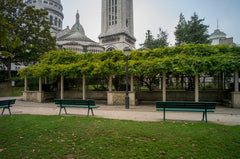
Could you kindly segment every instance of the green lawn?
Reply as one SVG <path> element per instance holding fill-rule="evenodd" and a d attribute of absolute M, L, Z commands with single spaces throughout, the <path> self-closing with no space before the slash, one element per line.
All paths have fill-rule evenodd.
<path fill-rule="evenodd" d="M 27 115 L 13 115 L 0 117 L 0 159 L 19 158 L 107 158 L 182 158 L 240 158 L 240 126 L 227 126 L 208 123 L 193 123 L 171 122 L 141 122 L 114 120 L 90 117 L 68 116 L 49 116 Z"/>

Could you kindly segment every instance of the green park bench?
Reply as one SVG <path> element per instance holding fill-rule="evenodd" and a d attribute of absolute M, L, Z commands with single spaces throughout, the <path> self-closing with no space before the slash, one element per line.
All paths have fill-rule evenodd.
<path fill-rule="evenodd" d="M 4 112 L 6 108 L 9 110 L 9 114 L 11 115 L 10 106 L 11 108 L 13 104 L 15 104 L 16 99 L 10 99 L 8 100 L 0 100 L 0 108 L 3 108 L 1 116 L 2 115 L 3 115 Z"/>
<path fill-rule="evenodd" d="M 159 111 L 163 111 L 163 119 L 165 122 L 165 111 L 181 111 L 198 112 L 203 112 L 203 116 L 202 121 L 204 121 L 204 116 L 207 124 L 207 112 L 214 112 L 214 110 L 212 110 L 216 108 L 216 102 L 201 102 L 183 101 L 168 101 L 164 102 L 160 101 L 156 101 L 156 110 Z"/>
<path fill-rule="evenodd" d="M 87 108 L 88 110 L 87 116 L 89 116 L 89 112 L 91 109 L 92 115 L 93 116 L 94 116 L 93 112 L 93 108 L 98 108 L 100 107 L 95 105 L 95 100 L 89 99 L 84 100 L 80 99 L 56 99 L 54 100 L 58 107 L 60 107 L 59 115 L 61 115 L 61 113 L 62 107 L 65 111 L 65 114 L 67 114 L 66 109 L 66 107 L 81 108 Z"/>

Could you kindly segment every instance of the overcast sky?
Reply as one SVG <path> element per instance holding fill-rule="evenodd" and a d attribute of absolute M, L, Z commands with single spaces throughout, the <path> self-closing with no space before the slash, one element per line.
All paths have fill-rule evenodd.
<path fill-rule="evenodd" d="M 145 34 L 147 30 L 151 30 L 155 38 L 158 33 L 158 28 L 160 27 L 164 30 L 168 32 L 169 36 L 169 40 L 170 44 L 174 45 L 175 41 L 174 31 L 179 19 L 180 12 L 184 15 L 186 20 L 189 20 L 195 11 L 199 17 L 205 19 L 204 24 L 209 26 L 209 33 L 211 34 L 217 27 L 217 20 L 219 23 L 219 29 L 227 34 L 227 37 L 233 37 L 234 43 L 240 44 L 240 0 L 133 0 L 134 10 L 134 33 L 137 40 L 136 44 L 136 48 L 139 48 L 139 44 L 143 43 L 145 39 Z M 80 16 L 80 22 L 85 30 L 86 35 L 94 41 L 99 42 L 98 37 L 101 31 L 101 0 L 61 0 L 63 7 L 64 18 L 63 23 L 63 30 L 69 25 L 70 29 L 75 22 L 75 16 L 78 9 Z"/>

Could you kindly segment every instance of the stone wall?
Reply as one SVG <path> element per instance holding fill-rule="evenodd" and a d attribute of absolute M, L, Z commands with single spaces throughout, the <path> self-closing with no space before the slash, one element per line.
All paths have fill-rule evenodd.
<path fill-rule="evenodd" d="M 110 105 L 124 105 L 125 103 L 126 92 L 122 91 L 113 91 L 111 92 L 107 92 L 107 96 L 108 96 L 107 100 L 107 104 Z M 129 92 L 129 105 L 135 106 L 136 104 L 135 92 Z"/>
<path fill-rule="evenodd" d="M 240 108 L 240 92 L 233 92 L 231 93 L 232 103 L 232 107 L 236 108 Z"/>
<path fill-rule="evenodd" d="M 107 100 L 107 92 L 105 91 L 86 91 L 86 99 L 104 100 Z M 82 91 L 74 90 L 68 90 L 64 91 L 64 98 L 67 99 L 82 99 L 83 94 Z M 60 92 L 57 92 L 57 98 L 60 98 Z"/>
<path fill-rule="evenodd" d="M 25 92 L 24 90 L 23 95 L 23 100 L 25 101 L 29 101 L 38 102 L 40 103 L 48 101 L 48 102 L 53 101 L 56 95 L 56 93 L 54 92 L 47 92 L 31 91 L 27 91 Z"/>
<path fill-rule="evenodd" d="M 167 101 L 194 101 L 195 99 L 195 95 L 194 91 L 167 91 Z M 199 94 L 200 101 L 211 101 L 222 102 L 224 98 L 225 99 L 228 99 L 227 93 L 222 91 L 200 91 Z M 141 101 L 157 101 L 157 100 L 161 101 L 162 99 L 162 92 L 160 91 L 155 91 L 151 92 L 138 92 L 136 93 L 136 97 L 141 104 Z"/>
<path fill-rule="evenodd" d="M 238 103 L 240 99 L 240 94 L 236 93 L 234 94 L 229 92 L 219 91 L 200 91 L 199 94 L 200 101 L 214 101 L 224 105 L 231 106 L 229 107 L 233 106 L 233 102 Z M 108 103 L 110 105 L 120 105 L 125 104 L 125 98 L 126 92 L 122 91 L 122 92 L 115 91 L 111 92 L 103 91 L 87 91 L 86 94 L 86 99 L 92 99 L 104 101 L 104 103 Z M 149 103 L 154 104 L 156 100 L 157 101 L 161 101 L 162 99 L 162 92 L 160 91 L 147 92 L 142 91 L 144 92 L 129 92 L 129 99 L 130 105 L 133 105 Z M 23 99 L 29 101 L 42 102 L 49 101 L 47 102 L 53 101 L 54 98 L 60 98 L 60 92 L 46 92 L 40 93 L 37 91 L 30 91 L 26 92 L 23 92 Z M 167 91 L 167 101 L 194 101 L 194 91 Z M 82 91 L 74 90 L 67 90 L 65 91 L 64 92 L 64 98 L 67 99 L 82 99 Z"/>

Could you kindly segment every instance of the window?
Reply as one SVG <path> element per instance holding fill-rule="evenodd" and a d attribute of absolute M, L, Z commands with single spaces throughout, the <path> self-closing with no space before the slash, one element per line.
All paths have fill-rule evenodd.
<path fill-rule="evenodd" d="M 55 17 L 54 25 L 57 26 L 57 17 Z"/>
<path fill-rule="evenodd" d="M 43 2 L 46 4 L 48 4 L 48 2 L 46 1 Z"/>
<path fill-rule="evenodd" d="M 50 15 L 50 22 L 53 23 L 53 17 L 54 16 Z"/>
<path fill-rule="evenodd" d="M 61 27 L 61 20 L 59 19 L 58 23 L 58 27 Z"/>
<path fill-rule="evenodd" d="M 108 21 L 109 25 L 112 25 L 117 24 L 117 8 L 118 10 L 117 4 L 117 0 L 108 0 L 108 18 L 109 16 Z"/>

